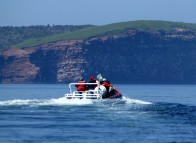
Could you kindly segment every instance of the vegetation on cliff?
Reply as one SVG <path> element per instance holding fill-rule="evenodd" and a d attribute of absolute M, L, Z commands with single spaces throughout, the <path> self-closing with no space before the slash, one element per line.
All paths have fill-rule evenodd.
<path fill-rule="evenodd" d="M 98 26 L 94 27 L 86 28 L 75 31 L 69 32 L 65 32 L 58 34 L 50 36 L 35 38 L 31 38 L 20 43 L 14 45 L 11 47 L 18 48 L 25 47 L 29 47 L 39 45 L 45 43 L 58 41 L 65 40 L 76 40 L 80 39 L 81 40 L 88 39 L 92 37 L 99 36 L 103 36 L 108 35 L 110 36 L 116 34 L 122 33 L 128 29 L 141 30 L 162 30 L 166 32 L 170 32 L 176 28 L 182 28 L 186 29 L 186 28 L 191 30 L 196 31 L 196 24 L 191 24 L 178 22 L 158 21 L 132 21 L 128 22 L 124 22 L 111 24 L 102 26 Z"/>
<path fill-rule="evenodd" d="M 19 27 L 7 26 L 0 27 L 0 49 L 4 49 L 9 48 L 14 45 L 29 39 L 31 39 L 55 35 L 60 33 L 67 32 L 72 32 L 81 29 L 89 27 L 94 27 L 91 25 L 82 25 L 78 26 L 68 25 L 63 26 L 61 25 L 55 25 L 51 26 L 49 25 L 45 26 L 41 25 L 36 25 L 38 26 L 23 26 Z"/>

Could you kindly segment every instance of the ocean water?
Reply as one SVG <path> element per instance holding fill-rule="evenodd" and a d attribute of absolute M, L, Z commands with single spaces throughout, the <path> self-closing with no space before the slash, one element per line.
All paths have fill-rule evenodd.
<path fill-rule="evenodd" d="M 88 100 L 68 100 L 64 98 L 64 94 L 69 92 L 67 85 L 50 85 L 20 84 L 16 85 L 8 84 L 0 84 L 0 143 L 84 143 L 141 143 L 192 143 L 196 142 L 196 85 L 115 85 L 121 92 L 125 96 L 121 99 L 103 100 L 94 101 Z"/>

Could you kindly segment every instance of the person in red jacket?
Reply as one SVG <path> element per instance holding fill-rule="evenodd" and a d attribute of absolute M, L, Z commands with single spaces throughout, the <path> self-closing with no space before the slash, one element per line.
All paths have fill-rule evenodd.
<path fill-rule="evenodd" d="M 111 89 L 110 89 L 112 86 L 109 81 L 108 81 L 104 78 L 103 80 L 102 78 L 101 85 L 103 85 L 107 90 L 108 93 Z"/>
<path fill-rule="evenodd" d="M 116 98 L 122 98 L 122 94 L 115 88 L 114 88 L 110 82 L 105 79 L 103 79 L 102 82 L 101 86 L 102 84 L 106 89 L 107 90 L 106 94 L 103 95 L 102 98 L 111 98 L 109 99 Z"/>
<path fill-rule="evenodd" d="M 86 85 L 81 83 L 85 83 L 85 82 L 82 77 L 81 79 L 80 77 L 80 81 L 77 82 L 79 83 L 74 86 L 77 88 L 77 91 L 85 91 L 86 89 Z"/>

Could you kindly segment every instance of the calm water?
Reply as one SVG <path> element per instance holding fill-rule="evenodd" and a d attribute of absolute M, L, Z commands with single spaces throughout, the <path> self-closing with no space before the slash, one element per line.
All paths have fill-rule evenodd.
<path fill-rule="evenodd" d="M 68 90 L 67 85 L 2 85 L 0 87 L 0 143 L 21 143 L 25 142 L 40 143 L 53 143 L 64 142 L 75 143 L 79 142 L 90 143 L 113 143 L 118 142 L 125 143 L 129 142 L 144 143 L 175 143 L 196 142 L 196 85 L 114 85 L 126 96 L 122 99 L 114 100 L 88 101 L 72 100 L 64 100 L 63 96 Z"/>

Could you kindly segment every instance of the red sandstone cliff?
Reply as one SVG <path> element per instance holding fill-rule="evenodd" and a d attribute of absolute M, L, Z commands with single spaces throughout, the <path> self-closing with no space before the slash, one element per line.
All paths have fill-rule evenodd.
<path fill-rule="evenodd" d="M 79 41 L 60 41 L 60 42 L 44 44 L 36 47 L 27 48 L 23 49 L 9 49 L 2 52 L 0 56 L 2 65 L 1 68 L 1 82 L 4 83 L 38 83 L 36 82 L 47 83 L 62 82 L 76 80 L 80 77 L 83 71 L 81 70 L 82 64 L 85 64 L 85 60 L 83 57 L 82 48 L 78 45 L 83 42 L 78 40 Z"/>
<path fill-rule="evenodd" d="M 87 40 L 82 40 L 62 41 L 44 44 L 23 49 L 9 49 L 0 52 L 0 83 L 60 83 L 76 81 L 82 76 L 87 79 L 89 75 L 93 74 L 94 75 L 101 73 L 106 77 L 115 82 L 138 83 L 196 83 L 196 33 L 187 29 L 178 28 L 171 32 L 151 30 L 128 30 L 123 33 L 110 36 L 105 36 L 93 37 Z"/>

